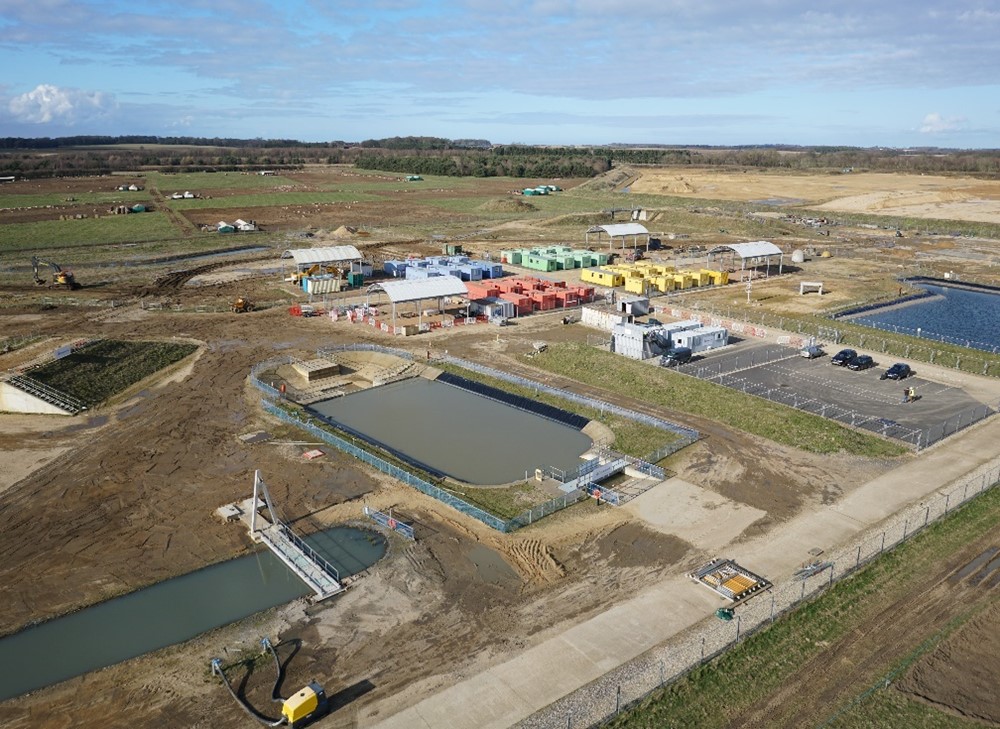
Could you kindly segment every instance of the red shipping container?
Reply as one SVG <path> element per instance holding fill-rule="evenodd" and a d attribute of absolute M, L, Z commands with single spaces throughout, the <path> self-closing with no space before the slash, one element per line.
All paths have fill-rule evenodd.
<path fill-rule="evenodd" d="M 466 286 L 468 293 L 470 299 L 478 299 L 496 297 L 500 294 L 500 290 L 497 287 L 471 283 L 466 282 Z"/>
<path fill-rule="evenodd" d="M 559 280 L 561 281 L 556 281 L 552 282 L 552 287 L 557 288 L 567 288 L 567 281 L 563 281 Z"/>

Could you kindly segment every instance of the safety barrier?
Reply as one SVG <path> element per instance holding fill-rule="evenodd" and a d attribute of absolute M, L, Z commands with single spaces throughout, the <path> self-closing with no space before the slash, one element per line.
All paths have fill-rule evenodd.
<path fill-rule="evenodd" d="M 366 504 L 363 508 L 363 513 L 377 523 L 400 534 L 409 539 L 415 541 L 415 534 L 412 526 L 392 517 L 391 513 L 387 514 L 370 508 Z"/>

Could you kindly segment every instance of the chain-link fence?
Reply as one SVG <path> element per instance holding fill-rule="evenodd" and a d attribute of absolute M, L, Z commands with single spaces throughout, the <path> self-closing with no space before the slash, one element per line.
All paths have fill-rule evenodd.
<path fill-rule="evenodd" d="M 780 615 L 821 594 L 834 583 L 850 575 L 961 505 L 996 486 L 1000 475 L 1000 456 L 924 500 L 910 505 L 880 524 L 824 556 L 832 565 L 817 574 L 802 580 L 790 579 L 773 584 L 769 596 L 762 594 L 741 605 L 732 623 L 710 619 L 675 638 L 648 651 L 518 723 L 519 729 L 581 728 L 601 725 L 661 688 L 681 678 L 696 667 L 721 654 L 749 635 L 766 628 Z"/>
<path fill-rule="evenodd" d="M 371 453 L 357 443 L 353 443 L 296 414 L 278 406 L 285 395 L 272 385 L 260 379 L 262 374 L 278 366 L 295 361 L 291 356 L 280 356 L 257 364 L 251 368 L 250 383 L 263 393 L 261 404 L 265 411 L 294 426 L 305 430 L 329 445 L 334 447 L 501 532 L 512 532 L 589 497 L 585 490 L 576 489 L 531 508 L 508 520 L 504 520 L 479 508 L 414 474 Z M 598 409 L 602 406 L 624 416 L 679 434 L 679 438 L 661 447 L 645 460 L 653 464 L 697 440 L 699 432 L 639 413 L 513 376 L 452 357 L 443 359 L 459 366 L 527 386 L 539 388 Z M 345 351 L 369 351 L 396 355 L 411 361 L 412 355 L 408 352 L 372 344 L 351 344 L 329 347 L 319 350 L 319 354 L 326 356 Z"/>
<path fill-rule="evenodd" d="M 768 346 L 732 357 L 704 362 L 693 362 L 677 367 L 678 372 L 701 379 L 709 380 L 726 387 L 782 404 L 886 437 L 902 441 L 919 450 L 935 443 L 963 429 L 995 414 L 1000 404 L 996 408 L 986 404 L 971 405 L 940 422 L 924 428 L 910 427 L 883 416 L 862 413 L 797 391 L 780 384 L 767 384 L 748 375 L 739 375 L 756 367 L 795 358 L 797 353 L 785 346 Z"/>
<path fill-rule="evenodd" d="M 782 315 L 748 309 L 736 309 L 732 307 L 717 307 L 708 302 L 696 302 L 692 304 L 682 304 L 676 300 L 665 300 L 656 306 L 656 310 L 679 319 L 697 319 L 706 325 L 720 326 L 744 336 L 766 337 L 775 329 L 799 335 L 799 343 L 809 338 L 865 349 L 902 358 L 925 362 L 938 366 L 986 376 L 1000 377 L 1000 358 L 976 354 L 969 351 L 950 351 L 915 343 L 911 340 L 884 336 L 868 328 L 838 320 L 818 321 L 814 318 Z"/>

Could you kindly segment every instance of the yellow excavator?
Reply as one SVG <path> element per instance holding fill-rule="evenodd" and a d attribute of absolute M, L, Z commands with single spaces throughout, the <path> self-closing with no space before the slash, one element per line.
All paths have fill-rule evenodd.
<path fill-rule="evenodd" d="M 242 313 L 254 311 L 255 307 L 251 300 L 245 297 L 239 297 L 232 303 L 231 307 L 232 313 Z"/>
<path fill-rule="evenodd" d="M 38 285 L 46 285 L 50 288 L 59 287 L 74 290 L 79 289 L 80 285 L 75 279 L 74 275 L 71 271 L 63 270 L 58 264 L 32 256 L 32 263 L 34 281 Z M 48 282 L 39 275 L 39 268 L 43 265 L 48 265 L 52 271 L 51 279 Z"/>
<path fill-rule="evenodd" d="M 335 266 L 320 266 L 320 264 L 314 264 L 308 269 L 301 271 L 294 272 L 289 276 L 284 280 L 295 285 L 300 285 L 303 278 L 313 276 L 320 273 L 321 271 L 327 274 L 332 274 L 338 276 L 341 274 L 341 269 Z"/>

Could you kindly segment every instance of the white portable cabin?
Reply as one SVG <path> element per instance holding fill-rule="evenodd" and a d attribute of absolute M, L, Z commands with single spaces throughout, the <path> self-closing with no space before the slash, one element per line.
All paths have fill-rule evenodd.
<path fill-rule="evenodd" d="M 642 360 L 658 356 L 671 347 L 670 334 L 662 325 L 637 324 L 626 323 L 615 325 L 612 330 L 612 351 L 632 359 Z"/>
<path fill-rule="evenodd" d="M 640 296 L 626 296 L 618 297 L 617 304 L 617 308 L 619 312 L 634 316 L 644 316 L 649 314 L 650 310 L 649 298 Z"/>
<path fill-rule="evenodd" d="M 514 302 L 492 297 L 472 300 L 469 307 L 471 315 L 482 315 L 492 320 L 501 318 L 508 319 L 513 319 L 516 315 L 516 307 Z"/>
<path fill-rule="evenodd" d="M 700 328 L 684 330 L 672 333 L 671 338 L 674 347 L 688 347 L 695 353 L 723 347 L 728 344 L 728 331 L 722 327 L 700 327 Z"/>
<path fill-rule="evenodd" d="M 581 323 L 585 325 L 606 331 L 612 331 L 615 325 L 627 323 L 631 323 L 634 318 L 630 315 L 620 313 L 609 305 L 591 305 L 582 307 L 581 312 Z"/>

